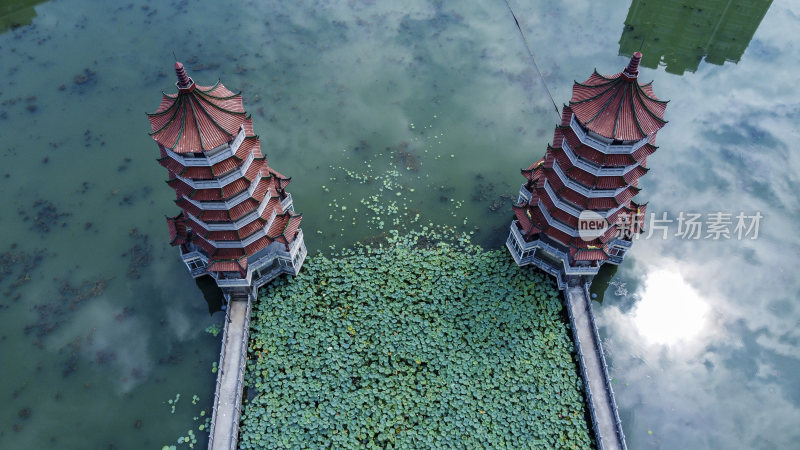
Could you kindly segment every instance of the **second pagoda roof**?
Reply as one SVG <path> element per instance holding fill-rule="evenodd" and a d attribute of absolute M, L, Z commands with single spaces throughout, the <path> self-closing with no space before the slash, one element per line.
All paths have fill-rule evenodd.
<path fill-rule="evenodd" d="M 579 122 L 588 129 L 606 138 L 627 141 L 636 141 L 656 133 L 666 122 L 663 117 L 667 102 L 656 98 L 652 88 L 652 83 L 642 84 L 638 82 L 638 65 L 642 53 L 636 52 L 627 68 L 622 72 L 608 77 L 601 75 L 596 71 L 583 83 L 574 82 L 573 94 L 569 104 Z"/>
<path fill-rule="evenodd" d="M 175 69 L 178 76 L 178 92 L 173 94 L 163 94 L 161 103 L 156 112 L 148 115 L 152 130 L 151 136 L 160 144 L 178 153 L 202 152 L 213 149 L 229 141 L 238 133 L 246 118 L 240 93 L 233 93 L 220 82 L 212 86 L 198 86 L 187 76 L 181 63 L 176 63 Z"/>

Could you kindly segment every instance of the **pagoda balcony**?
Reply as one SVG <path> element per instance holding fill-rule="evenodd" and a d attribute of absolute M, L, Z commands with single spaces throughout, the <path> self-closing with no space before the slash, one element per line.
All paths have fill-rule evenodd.
<path fill-rule="evenodd" d="M 301 245 L 304 249 L 303 241 L 304 237 L 303 234 L 302 229 L 299 228 L 294 240 L 290 244 L 290 248 L 289 253 L 294 257 Z"/>
<path fill-rule="evenodd" d="M 198 201 L 185 196 L 181 197 L 186 201 L 203 210 L 229 210 L 251 197 L 254 190 L 253 186 L 257 184 L 257 181 L 252 183 L 250 188 L 230 199 L 221 201 Z"/>
<path fill-rule="evenodd" d="M 545 179 L 544 186 L 545 190 L 553 202 L 560 210 L 564 211 L 577 218 L 579 217 L 582 210 L 574 205 L 560 199 L 550 185 L 548 180 Z M 606 219 L 625 205 L 619 205 L 618 207 L 610 209 L 606 211 L 593 211 Z M 524 190 L 524 183 L 520 189 Z"/>
<path fill-rule="evenodd" d="M 619 256 L 612 256 L 614 255 L 610 256 L 607 262 L 612 264 L 617 265 L 621 264 L 624 259 L 623 257 Z"/>
<path fill-rule="evenodd" d="M 274 268 L 267 272 L 260 274 L 262 275 L 253 281 L 253 287 L 257 289 L 264 285 L 278 276 L 282 273 L 289 273 L 294 274 L 293 272 L 287 271 L 285 266 L 278 265 L 278 266 Z"/>
<path fill-rule="evenodd" d="M 522 203 L 526 204 L 531 201 L 529 200 L 531 199 L 532 193 L 527 190 L 525 185 L 527 184 L 523 183 L 520 188 L 520 190 L 517 203 L 519 204 Z"/>
<path fill-rule="evenodd" d="M 186 167 L 206 167 L 211 166 L 235 155 L 239 147 L 245 138 L 245 132 L 243 127 L 240 127 L 240 130 L 233 142 L 224 144 L 203 154 L 203 156 L 197 157 L 186 157 L 165 147 L 164 149 L 169 157 Z"/>
<path fill-rule="evenodd" d="M 531 264 L 533 264 L 559 278 L 563 275 L 594 275 L 598 273 L 601 264 L 593 266 L 571 266 L 569 263 L 569 257 L 566 252 L 546 242 L 544 237 L 533 241 L 527 242 L 522 235 L 518 226 L 518 221 L 512 221 L 509 237 L 506 244 L 512 255 L 516 263 L 521 266 Z M 537 250 L 541 250 L 548 254 L 552 259 L 561 260 L 561 266 L 556 266 L 551 262 L 536 256 Z"/>
<path fill-rule="evenodd" d="M 566 252 L 540 239 L 528 242 L 526 242 L 519 229 L 518 223 L 516 220 L 511 223 L 511 233 L 508 239 L 513 239 L 519 247 L 520 252 L 512 251 L 518 265 L 524 265 L 531 262 L 527 259 L 533 257 L 536 249 L 542 249 L 553 256 L 564 261 L 568 256 Z"/>
<path fill-rule="evenodd" d="M 570 121 L 570 126 L 582 143 L 606 154 L 628 154 L 632 153 L 649 142 L 651 136 L 647 136 L 633 144 L 624 145 L 614 144 L 609 140 L 593 133 L 584 131 L 582 127 L 577 121 L 576 116 L 573 114 Z"/>
<path fill-rule="evenodd" d="M 184 262 L 193 260 L 194 259 L 201 259 L 205 262 L 208 263 L 208 258 L 204 250 L 192 242 L 191 241 L 185 243 L 181 245 L 181 255 Z"/>
<path fill-rule="evenodd" d="M 256 179 L 247 190 L 237 195 L 229 200 L 225 200 L 216 202 L 202 202 L 183 196 L 183 199 L 197 207 L 203 210 L 229 210 L 238 205 L 247 199 L 251 198 L 257 187 L 262 182 L 260 177 L 257 177 Z M 281 207 L 283 211 L 286 211 L 293 207 L 293 201 L 290 193 L 286 193 L 286 197 L 281 202 Z M 267 202 L 266 201 L 261 203 L 263 204 Z"/>
<path fill-rule="evenodd" d="M 216 276 L 212 275 L 220 288 L 249 287 L 253 284 L 257 288 L 269 281 L 273 279 L 281 273 L 289 273 L 294 274 L 294 271 L 285 263 L 281 264 L 265 273 L 262 273 L 261 276 L 256 279 L 256 283 L 252 283 L 253 279 L 253 276 L 257 269 L 249 270 L 247 276 L 242 278 L 224 278 L 218 275 Z M 264 262 L 264 266 L 272 264 L 273 260 L 277 257 L 273 254 L 264 261 L 258 261 L 260 262 Z M 254 267 L 262 267 L 260 266 L 254 265 Z"/>
<path fill-rule="evenodd" d="M 569 178 L 563 171 L 557 161 L 554 160 L 552 167 L 563 183 L 571 189 L 588 198 L 610 197 L 614 197 L 626 189 L 627 189 L 627 185 L 616 190 L 610 189 L 591 189 Z"/>
<path fill-rule="evenodd" d="M 209 242 L 217 248 L 243 248 L 251 244 L 262 237 L 267 237 L 267 230 L 271 227 L 277 213 L 274 209 L 266 225 L 262 228 L 252 234 L 243 240 L 229 241 L 215 241 L 209 240 Z M 300 239 L 302 239 L 302 233 L 299 232 Z"/>
<path fill-rule="evenodd" d="M 212 271 L 212 277 L 214 277 L 217 286 L 221 288 L 225 287 L 229 288 L 236 287 L 250 287 L 250 281 L 246 278 L 222 278 L 218 276 L 214 276 Z"/>
<path fill-rule="evenodd" d="M 252 151 L 248 157 L 238 170 L 235 170 L 228 174 L 220 178 L 209 180 L 194 180 L 175 174 L 175 177 L 195 189 L 220 189 L 236 180 L 244 177 L 255 157 L 255 155 Z"/>
<path fill-rule="evenodd" d="M 257 288 L 273 279 L 281 273 L 296 275 L 307 253 L 303 240 L 303 234 L 300 228 L 287 253 L 283 244 L 274 243 L 262 250 L 263 254 L 256 254 L 256 259 L 248 264 L 248 271 L 246 277 L 240 278 L 225 278 L 217 274 L 212 273 L 219 287 L 239 287 L 252 285 Z M 263 268 L 271 265 L 277 260 L 277 266 L 264 273 L 258 272 Z M 255 274 L 257 279 L 252 280 Z"/>
<path fill-rule="evenodd" d="M 576 155 L 573 149 L 569 145 L 566 139 L 564 139 L 562 145 L 564 152 L 569 159 L 573 166 L 577 167 L 595 176 L 622 176 L 637 167 L 637 164 L 632 164 L 622 167 L 607 167 L 597 164 L 593 161 L 582 159 Z"/>
<path fill-rule="evenodd" d="M 262 181 L 260 171 L 258 176 L 257 176 L 248 189 L 228 200 L 218 201 L 199 201 L 183 196 L 182 198 L 199 208 L 205 210 L 229 210 L 251 197 L 259 185 Z"/>
<path fill-rule="evenodd" d="M 630 249 L 632 246 L 632 241 L 630 240 L 616 238 L 618 239 L 615 239 L 611 242 L 609 244 L 618 246 Z"/>
<path fill-rule="evenodd" d="M 275 259 L 282 259 L 286 261 L 292 262 L 301 250 L 305 249 L 303 242 L 303 234 L 302 229 L 298 229 L 298 233 L 289 245 L 289 250 L 286 251 L 285 245 L 278 242 L 274 242 L 261 251 L 254 254 L 253 256 L 255 259 L 249 262 L 249 268 L 248 273 L 264 267 Z"/>
<path fill-rule="evenodd" d="M 292 195 L 287 193 L 285 198 L 281 201 L 281 207 L 284 212 L 288 211 L 293 213 L 294 212 Z"/>
<path fill-rule="evenodd" d="M 557 229 L 573 237 L 578 237 L 579 233 L 577 229 L 575 229 L 568 225 L 551 216 L 551 215 L 544 206 L 540 199 L 537 203 L 538 208 L 542 213 L 546 220 L 549 226 L 552 226 Z"/>
<path fill-rule="evenodd" d="M 191 243 L 184 244 L 189 251 L 185 252 L 181 248 L 181 256 L 183 261 L 189 270 L 194 279 L 207 273 L 208 259 L 205 254 L 200 251 L 198 247 Z"/>
<path fill-rule="evenodd" d="M 567 276 L 576 275 L 596 275 L 599 271 L 600 265 L 594 266 L 571 266 L 565 263 L 565 272 Z"/>
<path fill-rule="evenodd" d="M 265 201 L 261 203 L 257 209 L 234 221 L 223 223 L 208 223 L 201 220 L 190 213 L 186 212 L 185 213 L 188 217 L 205 227 L 209 231 L 236 231 L 242 228 L 258 218 L 266 208 L 268 202 Z M 267 230 L 272 223 L 278 211 L 273 210 L 266 226 Z"/>
<path fill-rule="evenodd" d="M 539 209 L 546 220 L 548 225 L 553 227 L 567 234 L 572 237 L 580 237 L 580 232 L 577 228 L 573 228 L 571 225 L 567 224 L 552 216 L 543 204 L 544 203 L 540 200 L 536 203 Z M 629 241 L 617 239 L 615 242 L 620 246 L 630 248 L 633 242 Z M 607 219 L 607 216 L 603 218 Z"/>
<path fill-rule="evenodd" d="M 227 241 L 217 241 L 209 240 L 209 243 L 215 247 L 220 249 L 225 248 L 244 248 L 259 239 L 267 236 L 265 229 L 260 229 L 252 234 L 246 238 L 241 240 Z"/>
<path fill-rule="evenodd" d="M 545 191 L 550 197 L 554 204 L 560 209 L 574 216 L 578 218 L 582 210 L 570 203 L 564 201 L 559 198 L 555 192 L 547 179 L 545 179 L 544 186 Z M 598 213 L 602 215 L 602 213 Z M 524 190 L 524 183 L 523 188 Z"/>

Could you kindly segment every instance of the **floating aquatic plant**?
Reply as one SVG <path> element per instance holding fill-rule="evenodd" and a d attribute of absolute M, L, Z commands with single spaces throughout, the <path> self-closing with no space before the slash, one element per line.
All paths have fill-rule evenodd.
<path fill-rule="evenodd" d="M 176 406 L 180 399 L 180 393 L 178 393 L 174 399 L 170 399 L 169 398 L 168 403 L 171 407 L 171 414 L 174 414 Z"/>
<path fill-rule="evenodd" d="M 216 323 L 209 326 L 205 329 L 206 332 L 216 337 L 222 330 L 222 325 L 218 323 Z"/>
<path fill-rule="evenodd" d="M 573 357 L 574 348 L 561 315 L 562 304 L 552 280 L 529 269 L 519 269 L 503 250 L 485 251 L 470 243 L 470 238 L 430 226 L 403 236 L 391 231 L 383 244 L 341 251 L 336 257 L 309 256 L 300 275 L 269 285 L 254 308 L 245 380 L 253 396 L 243 410 L 239 448 L 262 448 L 306 446 L 409 448 L 484 446 L 496 447 L 591 448 L 579 378 Z"/>
<path fill-rule="evenodd" d="M 188 448 L 193 449 L 199 443 L 193 427 L 186 431 L 186 434 L 177 438 L 176 442 L 179 447 L 184 443 Z M 198 431 L 204 431 L 207 433 L 209 430 L 211 418 L 207 415 L 205 410 L 201 410 L 198 415 L 193 417 L 194 422 L 200 422 L 196 427 Z M 172 413 L 174 413 L 175 406 L 180 398 L 180 394 L 177 394 L 175 398 L 168 400 L 168 403 L 172 405 Z M 192 396 L 192 405 L 196 405 L 200 401 L 200 397 L 196 394 Z M 177 446 L 174 444 L 172 445 L 164 445 L 161 449 L 177 450 Z"/>

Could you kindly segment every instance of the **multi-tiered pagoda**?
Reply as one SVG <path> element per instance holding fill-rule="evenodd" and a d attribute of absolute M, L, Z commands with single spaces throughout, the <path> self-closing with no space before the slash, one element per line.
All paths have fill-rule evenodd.
<path fill-rule="evenodd" d="M 301 215 L 295 214 L 291 195 L 284 190 L 291 180 L 270 167 L 261 152 L 259 138 L 254 134 L 252 120 L 244 111 L 241 94 L 234 93 L 219 82 L 212 86 L 198 86 L 187 74 L 182 64 L 175 62 L 178 93 L 164 94 L 157 112 L 148 115 L 152 129 L 151 135 L 157 143 L 161 153 L 160 164 L 168 170 L 169 178 L 167 182 L 176 192 L 176 203 L 181 210 L 179 215 L 167 218 L 172 246 L 178 246 L 183 260 L 194 277 L 211 275 L 227 298 L 255 298 L 258 288 L 282 273 L 297 274 L 306 256 L 306 249 L 300 227 Z"/>
<path fill-rule="evenodd" d="M 639 192 L 638 179 L 647 172 L 646 160 L 655 150 L 656 133 L 667 122 L 663 120 L 666 103 L 655 96 L 651 84 L 640 84 L 637 78 L 641 53 L 636 52 L 623 72 L 607 77 L 594 72 L 584 83 L 574 83 L 572 99 L 563 107 L 561 124 L 556 127 L 553 141 L 542 159 L 521 172 L 528 181 L 521 186 L 518 202 L 512 207 L 516 218 L 512 223 L 507 245 L 518 265 L 533 264 L 556 276 L 560 288 L 565 288 L 568 276 L 595 275 L 603 263 L 620 264 L 630 246 L 632 236 L 643 229 L 646 206 L 631 200 Z"/>

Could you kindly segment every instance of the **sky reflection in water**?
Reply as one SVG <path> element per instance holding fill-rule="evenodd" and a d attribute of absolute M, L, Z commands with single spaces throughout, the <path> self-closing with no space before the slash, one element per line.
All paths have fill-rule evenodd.
<path fill-rule="evenodd" d="M 685 281 L 677 270 L 655 269 L 644 277 L 643 289 L 635 294 L 640 298 L 635 305 L 629 316 L 639 332 L 648 342 L 668 346 L 680 343 L 685 344 L 696 339 L 699 333 L 708 327 L 708 314 L 709 306 L 695 289 Z"/>

